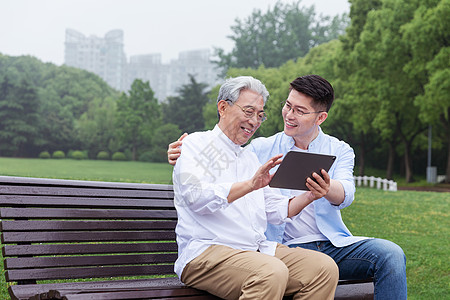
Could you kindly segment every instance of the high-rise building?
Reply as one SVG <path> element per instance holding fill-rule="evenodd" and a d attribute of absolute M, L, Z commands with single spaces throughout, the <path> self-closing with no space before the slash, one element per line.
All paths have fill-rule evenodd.
<path fill-rule="evenodd" d="M 180 52 L 178 59 L 174 59 L 168 64 L 162 64 L 160 54 L 138 55 L 130 57 L 130 62 L 128 66 L 128 86 L 131 86 L 132 82 L 137 78 L 145 81 L 149 81 L 151 87 L 155 93 L 156 98 L 160 101 L 164 101 L 169 96 L 173 96 L 177 94 L 177 90 L 183 85 L 189 83 L 189 75 L 193 75 L 196 81 L 207 84 L 211 88 L 220 83 L 218 78 L 219 72 L 216 65 L 211 62 L 210 49 L 201 49 L 195 50 Z"/>
<path fill-rule="evenodd" d="M 87 37 L 81 33 L 72 29 L 66 29 L 65 46 L 65 64 L 69 66 L 75 67 L 95 73 L 105 80 L 110 86 L 118 90 L 124 90 L 126 87 L 126 69 L 127 63 L 125 54 L 123 48 L 124 48 L 123 37 L 124 35 L 122 30 L 114 30 L 110 31 L 102 38 L 95 36 L 91 36 Z"/>
<path fill-rule="evenodd" d="M 165 65 L 161 60 L 161 54 L 148 54 L 131 56 L 128 64 L 124 51 L 123 30 L 111 30 L 102 38 L 92 35 L 88 37 L 73 29 L 66 29 L 65 50 L 65 64 L 92 72 L 98 75 L 112 87 L 120 91 L 128 91 L 135 79 L 148 80 L 157 100 L 163 101 L 169 96 L 175 96 L 182 85 L 189 83 L 189 75 L 193 75 L 197 82 L 205 83 L 211 88 L 219 83 L 218 78 L 219 70 L 210 60 L 210 49 L 193 50 L 181 52 L 178 58 Z"/>

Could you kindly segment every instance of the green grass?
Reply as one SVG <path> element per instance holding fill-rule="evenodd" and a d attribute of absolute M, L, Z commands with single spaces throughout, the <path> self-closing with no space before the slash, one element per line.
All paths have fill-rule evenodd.
<path fill-rule="evenodd" d="M 365 188 L 357 188 L 356 199 L 352 205 L 342 211 L 344 221 L 353 234 L 388 239 L 400 245 L 405 252 L 407 259 L 408 299 L 449 299 L 450 281 L 450 259 L 449 255 L 450 241 L 450 213 L 449 209 L 450 199 L 450 193 L 403 191 L 391 192 Z M 102 161 L 79 161 L 67 159 L 59 160 L 23 159 L 0 158 L 0 175 L 85 180 L 150 183 L 171 183 L 171 175 L 172 167 L 166 163 L 120 162 Z M 9 297 L 6 291 L 7 284 L 1 275 L 0 280 L 0 298 L 5 300 Z"/>
<path fill-rule="evenodd" d="M 172 172 L 172 167 L 167 163 L 150 163 L 142 162 L 120 161 L 84 160 L 62 159 L 24 159 L 4 158 L 0 157 L 0 176 L 10 176 L 29 177 L 46 178 L 69 179 L 99 181 L 126 182 L 171 184 L 172 180 L 171 176 Z"/>
<path fill-rule="evenodd" d="M 449 299 L 450 277 L 450 258 L 449 254 L 450 242 L 450 193 L 403 191 L 391 192 L 365 188 L 358 188 L 355 201 L 350 207 L 342 211 L 343 218 L 345 223 L 353 234 L 387 239 L 393 241 L 403 248 L 407 258 L 408 299 Z"/>

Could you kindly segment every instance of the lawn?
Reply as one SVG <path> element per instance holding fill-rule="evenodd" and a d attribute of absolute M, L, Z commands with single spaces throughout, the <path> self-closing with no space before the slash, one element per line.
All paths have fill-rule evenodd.
<path fill-rule="evenodd" d="M 449 255 L 450 241 L 450 213 L 449 209 L 450 199 L 450 193 L 403 191 L 391 192 L 365 188 L 358 188 L 355 201 L 350 207 L 342 211 L 345 223 L 354 234 L 388 239 L 400 245 L 405 251 L 407 258 L 408 299 L 448 299 L 450 276 L 450 259 Z M 0 158 L 0 175 L 88 180 L 149 183 L 170 183 L 172 167 L 165 163 L 119 162 L 103 161 L 71 160 L 67 159 L 59 160 L 21 159 Z M 6 284 L 2 275 L 0 281 L 2 288 L 0 294 L 1 299 L 7 299 Z"/>
<path fill-rule="evenodd" d="M 0 176 L 8 176 L 31 177 L 46 178 L 69 179 L 99 181 L 126 182 L 151 183 L 156 183 L 171 184 L 172 180 L 172 167 L 167 163 L 150 163 L 142 162 L 120 161 L 84 160 L 62 159 L 22 159 L 4 158 L 0 157 Z"/>

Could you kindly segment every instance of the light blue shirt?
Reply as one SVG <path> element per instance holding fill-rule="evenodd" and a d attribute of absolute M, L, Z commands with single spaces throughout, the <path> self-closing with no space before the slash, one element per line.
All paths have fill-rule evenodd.
<path fill-rule="evenodd" d="M 353 149 L 346 143 L 324 133 L 319 126 L 319 134 L 309 145 L 307 152 L 332 155 L 337 157 L 328 173 L 332 179 L 339 181 L 343 186 L 345 193 L 345 200 L 338 206 L 334 205 L 324 198 L 319 199 L 314 202 L 316 224 L 320 231 L 334 246 L 339 247 L 346 246 L 356 242 L 368 238 L 364 237 L 356 237 L 352 235 L 343 222 L 341 215 L 340 210 L 350 205 L 354 199 L 355 188 L 353 176 L 354 160 L 355 155 Z M 285 154 L 293 149 L 295 143 L 293 138 L 286 135 L 283 131 L 267 138 L 262 137 L 254 139 L 248 147 L 255 152 L 259 160 L 262 164 L 266 162 L 272 157 L 278 154 Z M 269 241 L 283 242 L 284 231 L 286 226 L 295 226 L 294 221 L 278 225 L 268 224 L 266 235 Z M 289 196 L 292 191 L 285 189 L 280 189 L 283 195 Z"/>

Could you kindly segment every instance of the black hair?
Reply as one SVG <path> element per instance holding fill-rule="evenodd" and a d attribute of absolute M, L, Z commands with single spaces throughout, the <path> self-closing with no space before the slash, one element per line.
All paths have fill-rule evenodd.
<path fill-rule="evenodd" d="M 323 78 L 317 75 L 305 75 L 297 78 L 290 83 L 290 90 L 294 89 L 295 90 L 312 98 L 313 98 L 313 106 L 320 107 L 324 109 L 328 112 L 332 105 L 334 98 L 334 92 L 333 88 L 329 82 Z"/>

